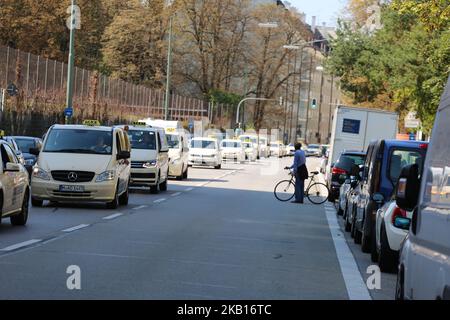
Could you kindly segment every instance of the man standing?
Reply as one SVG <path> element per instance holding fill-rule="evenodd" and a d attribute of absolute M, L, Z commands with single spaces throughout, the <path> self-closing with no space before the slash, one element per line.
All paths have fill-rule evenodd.
<path fill-rule="evenodd" d="M 304 203 L 304 183 L 307 178 L 308 173 L 306 167 L 306 158 L 305 151 L 301 150 L 302 144 L 297 142 L 295 145 L 294 163 L 290 168 L 294 173 L 296 178 L 295 191 L 295 201 L 292 201 L 292 203 Z"/>

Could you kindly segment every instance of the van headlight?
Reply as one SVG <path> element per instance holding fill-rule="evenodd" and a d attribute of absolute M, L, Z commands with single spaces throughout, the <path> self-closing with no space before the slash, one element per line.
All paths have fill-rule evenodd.
<path fill-rule="evenodd" d="M 148 169 L 153 168 L 157 166 L 157 160 L 152 160 L 150 161 L 149 161 L 143 164 L 143 168 L 147 168 Z"/>
<path fill-rule="evenodd" d="M 35 178 L 43 180 L 45 180 L 49 181 L 50 179 L 50 175 L 44 170 L 38 167 L 35 167 L 33 170 L 32 177 Z"/>
<path fill-rule="evenodd" d="M 106 171 L 100 174 L 99 174 L 96 180 L 96 182 L 102 182 L 114 180 L 115 176 L 115 172 L 113 171 Z"/>

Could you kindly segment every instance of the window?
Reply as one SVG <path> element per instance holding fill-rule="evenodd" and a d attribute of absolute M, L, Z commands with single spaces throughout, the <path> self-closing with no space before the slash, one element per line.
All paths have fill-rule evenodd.
<path fill-rule="evenodd" d="M 94 154 L 112 154 L 112 148 L 113 144 L 112 139 L 112 132 L 108 131 L 91 130 L 81 129 L 52 129 L 49 133 L 43 152 L 62 153 L 71 153 Z"/>
<path fill-rule="evenodd" d="M 192 140 L 191 143 L 191 148 L 208 149 L 216 149 L 216 145 L 215 141 L 211 140 Z"/>
<path fill-rule="evenodd" d="M 392 152 L 389 161 L 389 172 L 388 176 L 392 183 L 396 184 L 399 178 L 402 168 L 408 165 L 413 164 L 417 164 L 421 173 L 423 165 L 424 155 L 420 152 L 416 150 L 401 150 L 397 149 Z"/>
<path fill-rule="evenodd" d="M 239 148 L 241 147 L 241 143 L 240 142 L 228 141 L 223 141 L 222 143 L 222 147 L 225 148 Z"/>
<path fill-rule="evenodd" d="M 155 132 L 151 131 L 139 130 L 130 130 L 128 133 L 132 149 L 145 150 L 156 150 L 157 147 L 156 142 L 156 136 Z"/>
<path fill-rule="evenodd" d="M 180 146 L 180 137 L 179 135 L 167 134 L 166 136 L 169 147 L 169 148 L 174 149 L 178 149 Z"/>
<path fill-rule="evenodd" d="M 14 153 L 11 148 L 7 145 L 6 144 L 2 144 L 1 147 L 1 156 L 2 160 L 3 168 L 6 168 L 6 164 L 9 163 L 17 163 L 18 161 Z"/>
<path fill-rule="evenodd" d="M 24 153 L 30 153 L 30 149 L 38 147 L 35 139 L 28 139 L 16 138 L 15 140 L 17 143 L 19 149 Z"/>

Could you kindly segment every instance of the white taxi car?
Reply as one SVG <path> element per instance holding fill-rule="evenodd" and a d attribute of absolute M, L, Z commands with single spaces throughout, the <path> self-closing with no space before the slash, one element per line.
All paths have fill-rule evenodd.
<path fill-rule="evenodd" d="M 28 174 L 24 166 L 19 161 L 15 153 L 7 142 L 0 139 L 0 222 L 2 218 L 10 217 L 11 225 L 25 225 L 27 221 L 28 217 L 29 191 L 29 181 Z"/>
<path fill-rule="evenodd" d="M 128 134 L 131 145 L 131 186 L 150 187 L 151 193 L 156 193 L 167 190 L 167 186 L 169 171 L 169 149 L 164 129 L 147 126 L 145 123 L 136 123 L 132 126 L 123 126 Z"/>
<path fill-rule="evenodd" d="M 81 125 L 53 125 L 47 132 L 42 150 L 31 150 L 33 154 L 38 155 L 38 159 L 32 173 L 31 194 L 33 206 L 42 206 L 44 200 L 56 202 L 73 202 L 86 201 L 105 202 L 108 208 L 114 209 L 121 205 L 127 205 L 129 196 L 130 172 L 131 168 L 130 161 L 130 144 L 127 135 L 122 128 L 101 126 L 97 120 L 86 121 Z"/>
<path fill-rule="evenodd" d="M 284 157 L 286 152 L 285 149 L 284 145 L 280 142 L 271 142 L 270 145 L 270 155 L 273 156 L 281 158 Z"/>
<path fill-rule="evenodd" d="M 165 130 L 168 144 L 169 148 L 169 176 L 175 177 L 179 180 L 188 179 L 188 163 L 189 153 L 188 140 L 186 135 L 182 129 L 178 129 L 173 127 L 167 127 Z"/>
<path fill-rule="evenodd" d="M 258 156 L 258 150 L 252 142 L 243 142 L 242 144 L 245 150 L 246 160 L 253 162 L 257 160 Z"/>
<path fill-rule="evenodd" d="M 225 139 L 221 141 L 221 148 L 223 160 L 229 160 L 238 161 L 241 163 L 245 161 L 245 150 L 240 140 L 230 139 Z"/>
<path fill-rule="evenodd" d="M 217 139 L 211 138 L 203 138 L 200 137 L 191 139 L 189 154 L 189 165 L 201 165 L 212 166 L 216 169 L 220 169 L 222 162 L 222 156 Z"/>

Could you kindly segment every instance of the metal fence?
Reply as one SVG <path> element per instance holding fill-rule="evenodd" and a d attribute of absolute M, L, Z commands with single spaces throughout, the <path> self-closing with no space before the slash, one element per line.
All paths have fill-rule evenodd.
<path fill-rule="evenodd" d="M 6 89 L 9 85 L 14 84 L 18 89 L 16 97 L 8 97 L 5 104 L 7 111 L 21 112 L 25 111 L 42 112 L 64 112 L 66 93 L 67 64 L 10 48 L 11 47 L 0 46 L 0 88 Z M 164 91 L 133 84 L 106 76 L 95 71 L 91 71 L 80 68 L 75 68 L 74 83 L 74 102 L 75 116 L 80 118 L 93 117 L 105 119 L 124 119 L 138 117 L 145 117 L 162 118 L 164 114 Z M 209 117 L 208 110 L 208 103 L 202 100 L 173 94 L 169 106 L 169 117 L 174 120 L 199 119 L 203 117 Z"/>

